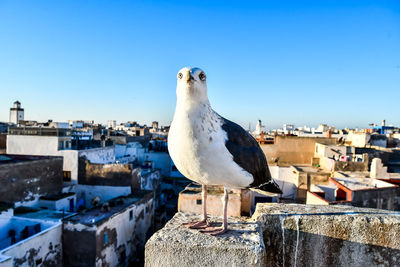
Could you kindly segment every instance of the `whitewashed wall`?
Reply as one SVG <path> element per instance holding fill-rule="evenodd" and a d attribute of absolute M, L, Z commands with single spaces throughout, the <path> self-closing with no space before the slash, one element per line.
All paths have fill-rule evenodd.
<path fill-rule="evenodd" d="M 30 237 L 19 242 L 0 251 L 0 254 L 7 256 L 12 256 L 14 264 L 17 260 L 19 264 L 18 266 L 35 266 L 35 261 L 41 258 L 44 265 L 45 261 L 48 265 L 56 266 L 60 266 L 62 263 L 62 250 L 61 237 L 62 233 L 61 222 L 50 225 L 49 227 L 46 223 L 41 223 L 47 225 L 47 229 L 45 229 L 38 233 Z M 27 219 L 12 219 L 15 220 L 20 220 L 23 227 L 26 226 L 22 223 Z"/>
<path fill-rule="evenodd" d="M 60 210 L 69 211 L 70 205 L 70 200 L 73 199 L 74 204 L 74 208 L 76 208 L 76 195 L 72 195 L 58 200 L 53 201 L 51 200 L 47 200 L 39 199 L 39 204 L 37 204 L 41 207 L 45 207 L 52 210 L 55 210 L 62 211 Z"/>
<path fill-rule="evenodd" d="M 101 258 L 96 258 L 96 266 L 118 266 L 119 252 L 115 249 L 125 245 L 126 258 L 129 258 L 131 252 L 136 250 L 138 245 L 144 247 L 146 239 L 146 233 L 153 225 L 154 209 L 149 208 L 155 205 L 151 204 L 154 200 L 150 199 L 146 202 L 132 206 L 121 213 L 112 217 L 111 219 L 97 228 L 96 235 L 101 235 L 106 228 L 111 229 L 115 228 L 117 235 L 117 242 L 116 246 L 108 246 L 101 251 Z M 131 210 L 133 213 L 133 218 L 130 220 L 129 214 Z M 146 211 L 146 206 L 147 208 L 147 214 Z"/>
<path fill-rule="evenodd" d="M 291 167 L 269 166 L 272 178 L 276 181 L 280 188 L 283 192 L 282 197 L 287 198 L 294 198 L 296 193 L 296 189 L 297 177 L 293 172 L 295 168 Z"/>
<path fill-rule="evenodd" d="M 59 137 L 54 136 L 40 136 L 18 135 L 7 135 L 7 154 L 17 154 L 40 155 L 58 155 L 58 147 Z"/>
<path fill-rule="evenodd" d="M 104 202 L 116 197 L 121 196 L 126 196 L 131 194 L 131 190 L 130 186 L 103 186 L 83 185 L 78 184 L 63 188 L 63 192 L 76 192 L 76 206 L 81 198 L 83 198 L 85 202 L 85 208 L 92 208 L 91 201 L 92 199 L 97 196 L 101 198 L 101 202 Z"/>
<path fill-rule="evenodd" d="M 110 146 L 108 147 L 103 147 L 84 150 L 79 150 L 79 157 L 84 156 L 92 163 L 99 164 L 110 163 L 114 163 L 115 161 L 115 148 L 114 146 Z"/>
<path fill-rule="evenodd" d="M 158 168 L 161 169 L 162 176 L 163 175 L 168 177 L 170 176 L 172 160 L 169 154 L 164 152 L 157 152 L 149 151 L 151 152 L 146 152 L 144 155 L 147 159 L 154 162 L 154 168 Z"/>

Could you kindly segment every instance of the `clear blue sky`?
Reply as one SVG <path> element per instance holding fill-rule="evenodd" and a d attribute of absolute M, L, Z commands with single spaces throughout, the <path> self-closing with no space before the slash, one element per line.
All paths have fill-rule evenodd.
<path fill-rule="evenodd" d="M 149 124 L 153 120 L 158 120 L 163 125 L 169 124 L 174 113 L 176 77 L 177 71 L 183 66 L 197 66 L 203 68 L 208 76 L 209 97 L 212 105 L 220 114 L 247 127 L 249 122 L 254 126 L 257 119 L 262 119 L 267 128 L 280 126 L 284 123 L 315 125 L 323 122 L 340 127 L 366 127 L 369 122 L 379 122 L 383 119 L 390 123 L 400 126 L 400 1 L 368 0 L 318 1 L 116 1 L 0 1 L 0 121 L 7 121 L 12 102 L 18 99 L 25 109 L 25 119 L 64 121 L 70 119 L 94 120 L 101 123 L 113 118 L 119 122 L 131 120 Z"/>

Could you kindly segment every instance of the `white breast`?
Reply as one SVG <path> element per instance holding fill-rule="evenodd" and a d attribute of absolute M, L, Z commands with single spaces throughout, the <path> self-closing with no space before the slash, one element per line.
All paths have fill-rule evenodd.
<path fill-rule="evenodd" d="M 177 109 L 171 126 L 168 138 L 168 147 L 170 155 L 179 171 L 188 178 L 201 184 L 214 185 L 222 185 L 233 188 L 237 188 L 246 187 L 252 183 L 253 179 L 252 175 L 243 169 L 233 161 L 233 157 L 226 148 L 225 143 L 227 139 L 227 134 L 222 128 L 222 119 L 213 111 L 209 105 L 203 104 L 198 108 L 189 111 Z"/>

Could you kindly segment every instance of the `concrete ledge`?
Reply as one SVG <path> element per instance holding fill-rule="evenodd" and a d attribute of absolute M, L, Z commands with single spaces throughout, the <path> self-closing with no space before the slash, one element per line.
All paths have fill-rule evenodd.
<path fill-rule="evenodd" d="M 264 262 L 268 262 L 268 266 L 369 266 L 400 266 L 400 213 L 386 210 L 359 208 L 348 206 L 325 206 L 290 204 L 258 204 L 252 219 L 260 224 L 266 249 L 266 258 Z"/>
<path fill-rule="evenodd" d="M 201 217 L 178 212 L 171 221 L 162 229 L 153 235 L 146 244 L 145 261 L 145 266 L 279 266 L 400 266 L 400 212 L 375 209 L 358 208 L 349 206 L 326 206 L 291 204 L 259 204 L 252 218 L 228 218 L 230 231 L 223 235 L 214 237 L 187 229 L 181 224 Z M 213 216 L 212 221 L 222 221 Z"/>
<path fill-rule="evenodd" d="M 182 226 L 182 223 L 199 220 L 201 216 L 179 212 L 170 220 L 164 228 L 154 234 L 148 241 L 146 245 L 145 256 L 145 266 L 149 267 L 172 266 L 264 266 L 265 253 L 265 249 L 260 229 L 257 223 L 245 218 L 229 218 L 229 231 L 221 236 L 215 237 L 200 233 L 196 230 L 190 230 Z M 217 221 L 221 222 L 221 218 L 211 217 L 211 221 L 215 222 Z"/>

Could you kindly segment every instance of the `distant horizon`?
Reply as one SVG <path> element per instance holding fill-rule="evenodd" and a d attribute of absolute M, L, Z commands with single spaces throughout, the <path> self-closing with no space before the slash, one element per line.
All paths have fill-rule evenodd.
<path fill-rule="evenodd" d="M 24 110 L 25 121 L 36 121 L 42 123 L 52 120 L 54 122 L 82 121 L 94 121 L 95 125 L 96 124 L 108 125 L 107 124 L 109 120 L 115 120 L 118 125 L 125 123 L 129 121 L 134 121 L 141 125 L 146 125 L 151 128 L 151 124 L 154 120 L 158 122 L 160 127 L 163 126 L 169 126 L 171 123 L 166 123 L 161 121 L 156 118 L 148 122 L 145 122 L 133 119 L 130 119 L 123 121 L 112 119 L 103 120 L 99 121 L 91 119 L 66 119 L 60 120 L 49 117 L 48 119 L 36 119 L 29 116 L 27 117 L 26 109 L 24 107 L 22 102 L 16 99 L 15 101 L 21 102 L 21 106 Z M 282 128 L 284 124 L 293 125 L 297 128 L 306 126 L 310 128 L 317 128 L 320 124 L 325 124 L 331 127 L 333 126 L 338 129 L 346 129 L 344 128 L 352 129 L 356 129 L 356 128 L 360 129 L 369 128 L 370 126 L 369 124 L 365 125 L 349 126 L 341 126 L 331 125 L 325 122 L 321 122 L 312 124 L 308 124 L 302 123 L 297 124 L 289 122 L 284 122 L 280 124 L 273 126 L 269 126 L 265 121 L 261 120 L 263 126 L 267 126 L 264 128 L 267 130 L 279 129 Z M 241 125 L 244 129 L 248 130 L 249 126 L 249 123 L 251 124 L 251 130 L 255 130 L 258 119 L 254 120 L 254 121 L 247 123 L 247 125 L 243 125 L 242 123 L 235 122 Z M 395 127 L 400 127 L 400 125 L 395 125 L 389 121 L 385 121 L 387 126 L 391 125 Z M 381 125 L 383 119 L 379 122 L 369 122 L 374 123 L 379 126 Z M 2 122 L 8 123 L 9 119 L 5 120 L 0 120 Z M 2 117 L 3 111 L 0 111 L 0 118 Z M 227 117 L 231 120 L 232 118 Z"/>
<path fill-rule="evenodd" d="M 251 123 L 253 127 L 260 118 L 268 129 L 281 127 L 285 123 L 297 125 L 316 125 L 323 123 L 340 128 L 366 128 L 370 122 L 379 124 L 384 118 L 388 124 L 400 125 L 400 118 L 398 109 L 400 94 L 400 1 L 391 0 L 303 1 L 286 0 L 278 1 L 203 1 L 199 2 L 167 1 L 133 1 L 103 2 L 81 1 L 53 2 L 39 1 L 0 1 L 0 121 L 8 121 L 9 109 L 15 100 L 19 100 L 25 110 L 26 120 L 63 121 L 75 118 L 105 123 L 109 120 L 125 121 L 132 120 L 147 124 L 156 119 L 162 125 L 169 125 L 172 120 L 176 101 L 175 89 L 177 71 L 185 66 L 201 67 L 207 75 L 209 98 L 214 111 L 246 128 Z"/>

